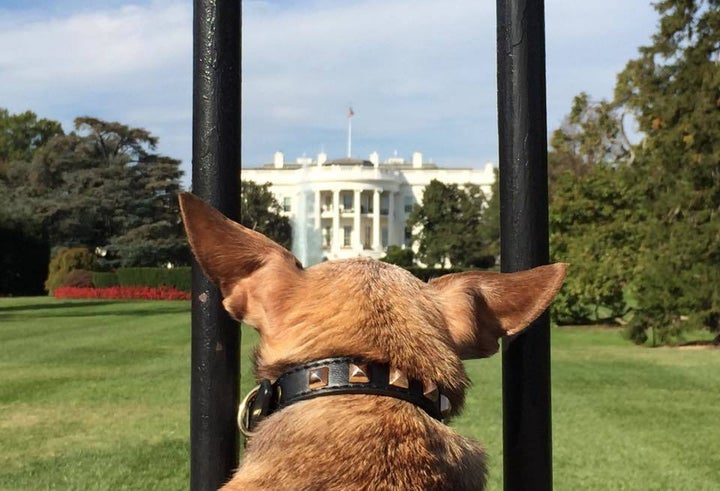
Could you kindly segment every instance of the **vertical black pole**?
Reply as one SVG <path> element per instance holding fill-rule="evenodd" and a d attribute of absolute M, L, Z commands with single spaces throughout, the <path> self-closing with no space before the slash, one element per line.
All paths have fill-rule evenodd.
<path fill-rule="evenodd" d="M 505 273 L 522 270 L 548 263 L 549 258 L 548 234 L 547 148 L 544 17 L 544 0 L 497 0 L 497 40 L 501 226 L 501 268 Z M 545 314 L 522 334 L 503 342 L 504 486 L 505 490 L 552 490 L 550 386 L 550 339 L 549 318 Z"/>
<path fill-rule="evenodd" d="M 240 142 L 241 1 L 194 0 L 193 122 L 193 156 L 192 191 L 231 218 L 238 218 L 239 199 Z M 217 490 L 231 475 L 237 464 L 238 441 L 235 423 L 238 399 L 238 377 L 239 328 L 223 310 L 219 290 L 209 282 L 197 265 L 193 264 L 191 391 L 191 490 Z"/>

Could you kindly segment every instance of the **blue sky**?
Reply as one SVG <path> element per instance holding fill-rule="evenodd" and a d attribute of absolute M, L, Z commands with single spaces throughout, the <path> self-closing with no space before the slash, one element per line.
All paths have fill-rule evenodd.
<path fill-rule="evenodd" d="M 377 150 L 383 159 L 395 153 L 409 158 L 414 150 L 443 165 L 482 167 L 486 161 L 497 161 L 495 58 L 495 0 L 365 0 L 243 1 L 243 166 L 269 162 L 277 149 L 291 159 L 325 150 L 331 158 L 346 154 L 347 106 L 353 106 L 353 156 L 364 157 Z M 117 0 L 81 1 L 77 0 L 33 1 L 4 0 L 0 6 L 0 104 L 14 113 L 30 109 L 40 116 L 61 121 L 67 132 L 76 116 L 89 115 L 146 128 L 160 138 L 159 151 L 183 161 L 183 167 L 189 175 L 191 156 L 192 2 L 175 0 L 127 1 Z M 569 109 L 573 96 L 584 90 L 594 98 L 611 97 L 616 75 L 654 33 L 658 15 L 645 0 L 608 0 L 582 3 L 575 0 L 546 0 L 548 129 L 556 129 Z"/>

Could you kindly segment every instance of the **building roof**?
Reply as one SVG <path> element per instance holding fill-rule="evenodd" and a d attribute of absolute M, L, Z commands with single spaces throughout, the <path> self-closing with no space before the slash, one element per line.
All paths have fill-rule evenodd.
<path fill-rule="evenodd" d="M 340 165 L 341 166 L 354 166 L 373 167 L 373 163 L 368 160 L 349 158 L 342 158 L 336 159 L 329 160 L 322 164 L 324 166 Z"/>

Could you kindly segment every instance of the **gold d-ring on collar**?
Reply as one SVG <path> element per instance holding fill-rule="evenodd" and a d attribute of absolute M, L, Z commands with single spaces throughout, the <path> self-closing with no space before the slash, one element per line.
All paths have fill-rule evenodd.
<path fill-rule="evenodd" d="M 260 389 L 260 385 L 257 385 L 248 393 L 239 405 L 237 421 L 239 430 L 247 439 L 255 435 L 255 432 L 249 430 L 250 420 L 249 407 L 254 401 Z"/>

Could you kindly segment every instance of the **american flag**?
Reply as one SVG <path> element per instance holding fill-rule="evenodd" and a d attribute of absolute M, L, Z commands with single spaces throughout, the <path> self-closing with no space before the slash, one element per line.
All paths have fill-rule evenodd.
<path fill-rule="evenodd" d="M 352 108 L 353 107 L 349 107 L 348 112 L 348 118 L 350 118 L 354 116 L 354 112 Z"/>

